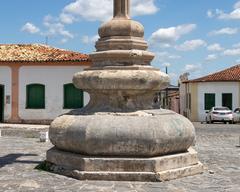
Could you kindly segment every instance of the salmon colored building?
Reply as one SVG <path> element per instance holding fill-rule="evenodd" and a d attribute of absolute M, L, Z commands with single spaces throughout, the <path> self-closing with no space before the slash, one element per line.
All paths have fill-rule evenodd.
<path fill-rule="evenodd" d="M 88 56 L 77 52 L 69 51 L 39 44 L 0 44 L 0 122 L 29 123 L 47 123 L 59 115 L 67 112 L 71 109 L 80 108 L 87 104 L 89 100 L 88 94 L 74 87 L 72 83 L 72 78 L 75 73 L 81 71 L 90 66 L 91 63 Z"/>

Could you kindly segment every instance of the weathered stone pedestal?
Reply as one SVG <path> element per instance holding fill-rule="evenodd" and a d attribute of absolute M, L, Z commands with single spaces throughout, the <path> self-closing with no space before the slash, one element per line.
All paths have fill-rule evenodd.
<path fill-rule="evenodd" d="M 76 179 L 99 180 L 151 181 L 164 181 L 192 175 L 202 172 L 202 164 L 198 161 L 197 154 L 190 146 L 193 142 L 195 137 L 194 129 L 191 123 L 185 118 L 173 112 L 166 110 L 148 110 L 144 111 L 139 111 L 131 113 L 97 113 L 93 115 L 65 115 L 57 118 L 51 126 L 50 134 L 55 136 L 51 138 L 52 143 L 56 146 L 47 152 L 47 161 L 52 163 L 52 170 L 57 173 L 76 178 Z"/>
<path fill-rule="evenodd" d="M 129 18 L 129 0 L 114 0 L 114 18 L 100 27 L 99 32 L 100 38 L 96 44 L 97 51 L 90 56 L 93 63 L 92 67 L 80 73 L 75 74 L 73 78 L 74 85 L 78 88 L 88 92 L 91 98 L 89 104 L 82 109 L 72 111 L 55 119 L 50 127 L 49 135 L 54 147 L 47 152 L 47 162 L 51 164 L 51 170 L 57 173 L 80 179 L 103 180 L 155 181 L 164 181 L 197 174 L 203 171 L 202 164 L 198 161 L 197 154 L 191 147 L 195 140 L 195 130 L 191 122 L 184 117 L 171 111 L 160 109 L 154 109 L 153 100 L 154 94 L 169 84 L 169 76 L 150 66 L 150 63 L 154 57 L 152 53 L 147 51 L 147 42 L 143 39 L 144 29 L 141 24 Z"/>

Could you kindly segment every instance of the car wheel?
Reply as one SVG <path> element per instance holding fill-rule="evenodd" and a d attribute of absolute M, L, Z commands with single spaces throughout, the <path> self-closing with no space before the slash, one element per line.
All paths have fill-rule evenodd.
<path fill-rule="evenodd" d="M 210 117 L 209 123 L 212 124 L 213 122 Z"/>
<path fill-rule="evenodd" d="M 224 120 L 224 124 L 227 124 L 226 120 L 225 122 Z"/>
<path fill-rule="evenodd" d="M 206 119 L 206 123 L 209 124 L 209 122 L 207 118 Z"/>

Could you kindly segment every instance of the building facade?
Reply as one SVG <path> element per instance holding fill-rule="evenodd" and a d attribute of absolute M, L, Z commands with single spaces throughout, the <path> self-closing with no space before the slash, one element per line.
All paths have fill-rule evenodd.
<path fill-rule="evenodd" d="M 180 110 L 181 114 L 187 117 L 193 121 L 205 121 L 206 116 L 206 112 L 210 110 L 213 106 L 223 106 L 228 107 L 232 110 L 240 106 L 240 64 L 235 66 L 227 69 L 204 77 L 192 80 L 187 80 L 180 83 Z"/>
<path fill-rule="evenodd" d="M 160 91 L 159 96 L 160 100 L 159 98 L 161 108 L 167 109 L 177 112 L 175 113 L 180 113 L 180 103 L 179 92 L 179 88 L 178 86 L 170 85 L 167 88 Z"/>
<path fill-rule="evenodd" d="M 55 48 L 44 45 L 34 44 L 28 45 L 0 45 L 0 122 L 7 122 L 30 123 L 48 123 L 59 115 L 67 112 L 72 109 L 80 108 L 87 104 L 89 100 L 88 94 L 78 89 L 76 89 L 72 83 L 72 78 L 75 73 L 81 71 L 90 66 L 90 62 L 87 55 L 75 52 Z"/>

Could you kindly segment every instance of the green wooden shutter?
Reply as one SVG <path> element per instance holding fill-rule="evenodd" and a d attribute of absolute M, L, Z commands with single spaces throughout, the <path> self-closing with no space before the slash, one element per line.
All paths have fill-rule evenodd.
<path fill-rule="evenodd" d="M 79 89 L 77 89 L 72 83 L 70 84 L 65 84 L 64 87 L 64 108 L 67 109 L 73 109 L 82 108 L 83 106 L 84 101 L 83 96 L 83 91 Z"/>
<path fill-rule="evenodd" d="M 213 107 L 215 106 L 215 94 L 211 93 L 206 93 L 205 96 L 205 101 L 204 99 L 205 105 L 205 110 L 209 110 Z"/>
<path fill-rule="evenodd" d="M 232 110 L 232 93 L 223 93 L 222 96 L 222 106 L 227 107 Z"/>
<path fill-rule="evenodd" d="M 27 85 L 27 101 L 26 108 L 31 109 L 44 109 L 45 107 L 45 86 L 40 84 L 29 84 L 31 85 Z"/>

